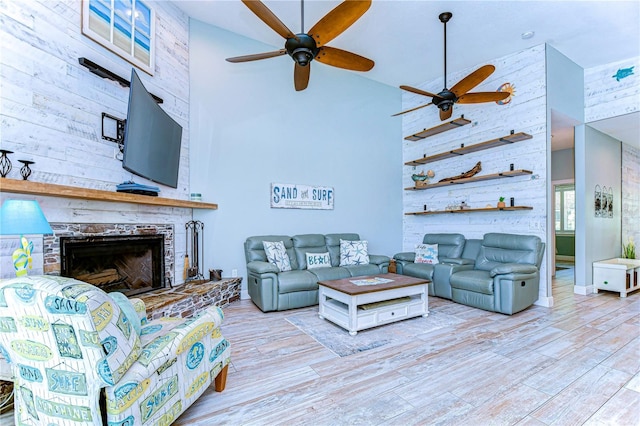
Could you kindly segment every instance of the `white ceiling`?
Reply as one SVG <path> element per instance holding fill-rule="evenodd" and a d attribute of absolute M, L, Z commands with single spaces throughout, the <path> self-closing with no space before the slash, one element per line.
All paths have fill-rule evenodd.
<path fill-rule="evenodd" d="M 583 68 L 587 68 L 640 56 L 640 0 L 612 1 L 480 1 L 374 0 L 370 8 L 360 19 L 328 45 L 353 52 L 374 60 L 377 65 L 363 76 L 391 86 L 416 85 L 441 77 L 443 73 L 443 25 L 437 17 L 441 12 L 448 11 L 454 14 L 447 26 L 447 67 L 448 71 L 469 68 L 542 43 L 548 43 Z M 175 4 L 193 18 L 273 46 L 269 51 L 283 48 L 284 40 L 258 18 L 239 0 L 172 0 Z M 295 33 L 301 32 L 300 0 L 264 0 L 264 4 L 287 26 Z M 304 30 L 308 29 L 342 1 L 336 0 L 305 0 Z M 640 127 L 634 131 L 635 145 L 640 147 Z M 534 30 L 534 37 L 524 40 L 520 34 Z M 292 59 L 286 56 L 264 60 L 271 61 L 284 61 Z M 237 56 L 259 53 L 238 51 Z"/>

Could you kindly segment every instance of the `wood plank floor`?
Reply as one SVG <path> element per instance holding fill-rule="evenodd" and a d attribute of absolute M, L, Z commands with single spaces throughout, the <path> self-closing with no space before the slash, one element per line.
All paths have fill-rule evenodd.
<path fill-rule="evenodd" d="M 232 358 L 225 392 L 217 393 L 211 388 L 177 420 L 176 425 L 418 425 L 640 425 L 640 291 L 621 299 L 615 292 L 581 296 L 573 293 L 573 268 L 557 272 L 553 288 L 554 308 L 533 307 L 513 316 L 490 313 L 434 297 L 429 299 L 430 310 L 443 312 L 464 320 L 460 324 L 435 331 L 422 338 L 373 349 L 346 357 L 338 357 L 285 320 L 293 311 L 264 314 L 249 301 L 235 302 L 226 308 L 223 333 L 232 344 Z M 317 306 L 305 310 L 317 311 Z"/>

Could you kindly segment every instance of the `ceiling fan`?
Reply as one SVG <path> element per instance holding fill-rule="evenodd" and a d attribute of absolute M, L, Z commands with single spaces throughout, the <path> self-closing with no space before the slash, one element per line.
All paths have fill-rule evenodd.
<path fill-rule="evenodd" d="M 306 33 L 304 31 L 304 0 L 301 0 L 301 33 L 295 34 L 282 23 L 273 12 L 260 1 L 256 0 L 241 0 L 248 8 L 273 30 L 286 39 L 284 48 L 276 51 L 236 57 L 226 59 L 227 61 L 235 63 L 271 58 L 287 54 L 292 57 L 295 62 L 294 69 L 294 85 L 297 92 L 307 88 L 310 74 L 310 62 L 314 59 L 325 64 L 345 69 L 357 71 L 368 71 L 373 68 L 374 62 L 368 58 L 343 50 L 327 46 L 325 45 L 339 35 L 359 19 L 370 7 L 372 1 L 347 0 L 337 6 L 327 14 Z"/>
<path fill-rule="evenodd" d="M 468 93 L 468 91 L 474 88 L 492 74 L 496 68 L 492 65 L 484 65 L 464 78 L 452 87 L 450 90 L 446 88 L 447 63 L 446 25 L 452 16 L 452 12 L 444 12 L 439 15 L 439 19 L 444 25 L 444 83 L 445 87 L 440 93 L 436 94 L 430 93 L 410 86 L 400 85 L 401 89 L 432 98 L 432 102 L 392 115 L 395 116 L 414 111 L 432 104 L 437 106 L 440 110 L 440 118 L 442 121 L 451 117 L 453 112 L 453 107 L 455 103 L 473 103 L 496 102 L 506 99 L 510 94 L 507 92 L 484 92 Z"/>

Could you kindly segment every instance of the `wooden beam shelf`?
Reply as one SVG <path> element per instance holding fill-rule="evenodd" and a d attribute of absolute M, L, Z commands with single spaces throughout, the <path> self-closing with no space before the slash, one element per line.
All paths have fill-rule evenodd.
<path fill-rule="evenodd" d="M 422 131 L 404 138 L 406 140 L 413 141 L 417 141 L 437 134 L 469 124 L 471 121 L 464 118 L 464 114 L 459 118 L 455 119 L 451 121 Z"/>
<path fill-rule="evenodd" d="M 465 209 L 451 210 L 431 211 L 427 211 L 413 212 L 405 213 L 405 215 L 429 215 L 440 214 L 461 213 L 478 212 L 501 211 L 509 211 L 532 210 L 534 207 L 526 206 L 514 206 L 512 207 L 499 207 L 471 208 Z"/>
<path fill-rule="evenodd" d="M 186 208 L 201 209 L 210 209 L 214 210 L 218 208 L 217 204 L 150 196 L 128 193 L 82 188 L 63 185 L 28 181 L 4 178 L 0 178 L 0 192 L 67 198 L 99 201 L 116 202 L 161 206 Z"/>
<path fill-rule="evenodd" d="M 449 186 L 456 185 L 473 182 L 512 177 L 526 175 L 531 175 L 532 171 L 520 169 L 521 170 L 516 170 L 497 173 L 479 176 L 475 176 L 454 180 L 438 182 L 433 184 L 429 184 L 425 186 L 419 187 L 418 186 L 403 188 L 406 190 L 425 190 L 445 186 Z"/>
<path fill-rule="evenodd" d="M 428 156 L 404 163 L 405 165 L 416 166 L 448 158 L 456 157 L 475 152 L 499 146 L 518 142 L 532 138 L 532 136 L 523 132 L 515 133 L 512 131 L 509 135 L 469 146 L 464 146 L 450 151 Z"/>

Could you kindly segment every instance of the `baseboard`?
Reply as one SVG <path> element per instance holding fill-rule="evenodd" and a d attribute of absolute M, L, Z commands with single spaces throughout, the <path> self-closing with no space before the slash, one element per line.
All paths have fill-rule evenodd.
<path fill-rule="evenodd" d="M 248 290 L 241 290 L 241 295 L 240 293 L 241 300 L 245 300 L 250 299 L 250 294 L 249 296 Z"/>
<path fill-rule="evenodd" d="M 594 291 L 593 285 L 586 286 L 574 285 L 574 293 L 576 294 L 585 295 L 585 296 L 593 293 Z"/>
<path fill-rule="evenodd" d="M 556 262 L 560 261 L 569 262 L 575 262 L 575 256 L 563 255 L 557 255 L 555 256 Z"/>
<path fill-rule="evenodd" d="M 534 305 L 546 307 L 550 308 L 553 307 L 553 303 L 554 303 L 553 297 L 539 297 L 537 301 L 534 304 Z"/>

